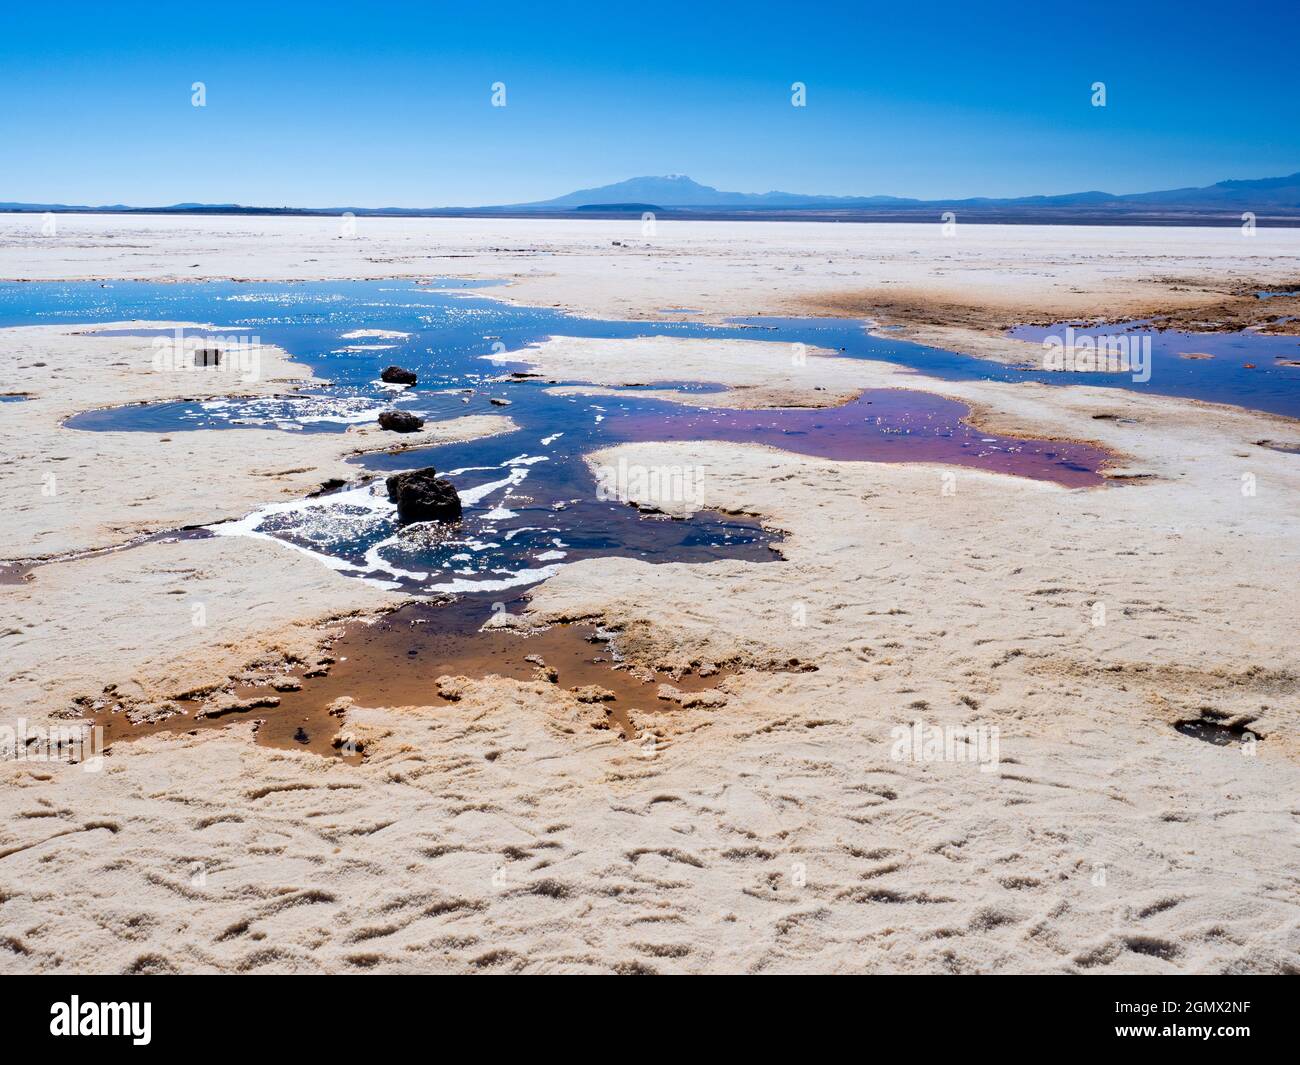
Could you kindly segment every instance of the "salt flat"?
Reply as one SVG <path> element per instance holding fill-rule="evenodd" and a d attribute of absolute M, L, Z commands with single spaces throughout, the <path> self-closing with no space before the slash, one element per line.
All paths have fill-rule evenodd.
<path fill-rule="evenodd" d="M 461 701 L 402 708 L 351 705 L 340 718 L 369 752 L 358 767 L 253 745 L 246 726 L 116 745 L 98 774 L 62 764 L 6 761 L 0 769 L 0 966 L 7 971 L 522 971 L 1297 972 L 1300 968 L 1296 833 L 1300 464 L 1257 441 L 1300 442 L 1294 421 L 1232 408 L 1084 386 L 936 380 L 877 363 L 810 356 L 797 366 L 772 344 L 558 338 L 518 354 L 542 373 L 603 388 L 666 378 L 724 383 L 751 406 L 834 401 L 868 387 L 927 389 L 963 401 L 986 430 L 1087 441 L 1113 451 L 1112 485 L 1085 490 L 941 465 L 829 462 L 752 444 L 626 443 L 588 460 L 703 469 L 707 506 L 754 514 L 785 533 L 782 563 L 649 564 L 600 558 L 567 566 L 533 592 L 535 621 L 594 618 L 621 630 L 620 649 L 644 666 L 731 662 L 724 704 L 645 716 L 639 742 L 591 728 L 591 709 L 546 682 L 464 681 Z M 761 223 L 573 222 L 360 219 L 355 240 L 326 219 L 66 217 L 51 243 L 32 218 L 0 215 L 0 278 L 288 278 L 469 276 L 509 281 L 494 296 L 606 316 L 671 317 L 664 308 L 697 308 L 705 318 L 887 309 L 906 334 L 992 358 L 1023 358 L 1028 346 L 999 336 L 1003 322 L 1169 310 L 1245 313 L 1249 286 L 1293 281 L 1300 231 L 1111 228 L 876 226 Z M 305 656 L 337 617 L 385 610 L 395 597 L 267 542 L 210 540 L 144 546 L 45 567 L 26 585 L 0 585 L 7 717 L 59 720 L 106 682 L 157 702 L 279 654 Z M 2 410 L 7 559 L 115 544 L 300 492 L 333 475 L 365 439 L 204 433 L 203 491 L 179 498 L 146 490 L 166 443 L 60 428 L 75 409 L 194 391 L 128 370 L 140 340 L 95 338 L 127 371 L 92 373 L 62 326 L 0 330 L 0 355 L 19 355 L 14 388 L 40 397 Z M 896 729 L 912 725 L 999 729 L 1000 764 L 898 757 Z M 164 608 L 199 589 L 222 607 L 215 629 L 178 638 Z M 38 505 L 52 453 L 69 462 L 73 509 Z M 1216 747 L 1174 729 L 1185 721 L 1230 723 L 1260 739 Z M 441 428 L 470 438 L 499 430 L 498 420 L 462 418 Z M 280 352 L 271 378 L 302 376 Z M 119 475 L 96 480 L 104 455 Z"/>
<path fill-rule="evenodd" d="M 1300 230 L 1260 227 L 1248 236 L 1238 227 L 1011 226 L 958 223 L 948 236 L 941 224 L 657 221 L 648 231 L 640 219 L 588 221 L 524 219 L 356 219 L 354 231 L 335 218 L 233 216 L 196 219 L 173 216 L 59 215 L 54 236 L 42 233 L 42 215 L 0 214 L 0 279 L 170 279 L 239 278 L 267 280 L 459 276 L 510 280 L 506 298 L 537 305 L 559 305 L 583 314 L 638 318 L 674 317 L 673 309 L 690 308 L 707 317 L 807 311 L 806 299 L 832 312 L 838 302 L 862 297 L 880 314 L 894 309 L 914 326 L 987 324 L 991 319 L 1132 313 L 1218 303 L 1250 286 L 1281 288 L 1299 280 Z"/>

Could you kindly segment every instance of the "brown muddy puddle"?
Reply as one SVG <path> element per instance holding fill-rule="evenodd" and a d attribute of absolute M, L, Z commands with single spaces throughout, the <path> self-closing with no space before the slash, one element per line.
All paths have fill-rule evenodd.
<path fill-rule="evenodd" d="M 256 743 L 276 748 L 304 750 L 356 764 L 365 756 L 363 747 L 348 737 L 342 720 L 329 709 L 340 697 L 351 697 L 359 706 L 455 706 L 455 690 L 440 691 L 437 678 L 446 675 L 480 679 L 491 675 L 528 681 L 544 681 L 592 706 L 593 728 L 617 730 L 625 739 L 635 738 L 647 715 L 672 712 L 678 703 L 657 698 L 660 684 L 669 684 L 685 695 L 712 690 L 735 670 L 704 666 L 681 673 L 633 668 L 618 659 L 607 635 L 590 623 L 556 624 L 529 635 L 506 628 L 479 630 L 494 614 L 508 606 L 481 596 L 465 597 L 445 604 L 414 600 L 373 623 L 355 622 L 314 661 L 233 689 L 237 708 L 195 717 L 204 707 L 204 699 L 172 700 L 186 712 L 157 721 L 133 723 L 123 714 L 104 709 L 92 714 L 92 723 L 103 727 L 104 746 L 160 733 L 190 733 L 240 722 L 255 722 Z M 572 689 L 596 688 L 581 698 Z M 522 599 L 508 605 L 518 611 Z"/>

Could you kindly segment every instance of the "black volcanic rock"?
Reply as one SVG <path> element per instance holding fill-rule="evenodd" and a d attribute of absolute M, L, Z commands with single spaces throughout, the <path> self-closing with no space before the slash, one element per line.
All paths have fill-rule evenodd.
<path fill-rule="evenodd" d="M 415 432 L 422 428 L 425 421 L 417 415 L 404 411 L 392 410 L 381 412 L 378 417 L 378 424 L 385 430 L 403 433 Z"/>
<path fill-rule="evenodd" d="M 338 478 L 329 478 L 322 482 L 319 488 L 312 492 L 308 493 L 307 498 L 316 498 L 341 488 L 347 483 L 344 479 Z"/>
<path fill-rule="evenodd" d="M 454 487 L 449 481 L 436 477 L 436 471 L 432 466 L 421 469 L 391 475 L 386 480 L 388 498 L 397 504 L 398 518 L 402 524 L 425 521 L 454 522 L 461 520 L 462 508 L 458 495 Z"/>
<path fill-rule="evenodd" d="M 407 385 L 415 385 L 418 380 L 417 374 L 413 371 L 392 365 L 382 370 L 380 377 L 383 382 Z"/>

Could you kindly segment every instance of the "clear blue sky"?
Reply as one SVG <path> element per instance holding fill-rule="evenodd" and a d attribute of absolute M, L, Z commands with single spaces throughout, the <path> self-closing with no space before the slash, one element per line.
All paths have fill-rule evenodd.
<path fill-rule="evenodd" d="M 61 4 L 9 1 L 0 15 L 0 200 L 151 205 L 190 201 L 312 206 L 443 206 L 521 202 L 640 175 L 680 173 L 728 190 L 919 196 L 1016 195 L 1097 189 L 1124 193 L 1300 171 L 1300 2 L 1224 3 L 871 3 L 659 1 L 653 4 L 536 2 L 356 3 L 344 9 L 304 3 Z M 793 81 L 807 84 L 807 108 L 789 105 Z M 490 85 L 506 83 L 507 107 L 490 107 Z M 191 82 L 206 83 L 207 107 L 191 107 Z M 1090 106 L 1091 84 L 1107 85 L 1107 108 Z"/>

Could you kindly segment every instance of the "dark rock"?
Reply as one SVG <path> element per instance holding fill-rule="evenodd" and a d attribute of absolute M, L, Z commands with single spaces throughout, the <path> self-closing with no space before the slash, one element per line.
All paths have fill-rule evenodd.
<path fill-rule="evenodd" d="M 510 401 L 502 398 L 491 397 L 489 401 L 492 405 L 501 406 L 507 406 L 511 405 Z"/>
<path fill-rule="evenodd" d="M 402 433 L 417 432 L 424 424 L 424 420 L 418 416 L 409 412 L 392 410 L 381 412 L 378 417 L 379 426 L 386 430 Z"/>
<path fill-rule="evenodd" d="M 303 727 L 299 726 L 296 730 L 293 739 L 298 742 L 305 744 L 309 742 L 309 736 Z"/>
<path fill-rule="evenodd" d="M 388 498 L 397 504 L 398 518 L 403 523 L 428 521 L 455 522 L 460 520 L 462 512 L 461 503 L 454 487 L 449 481 L 437 477 L 433 466 L 422 469 L 395 474 L 388 477 L 386 483 Z"/>
<path fill-rule="evenodd" d="M 416 372 L 392 365 L 383 369 L 380 376 L 382 381 L 389 383 L 412 385 L 417 383 L 418 378 Z"/>
<path fill-rule="evenodd" d="M 308 494 L 308 498 L 315 498 L 343 487 L 347 483 L 344 479 L 338 478 L 329 478 L 322 482 L 319 489 Z"/>

